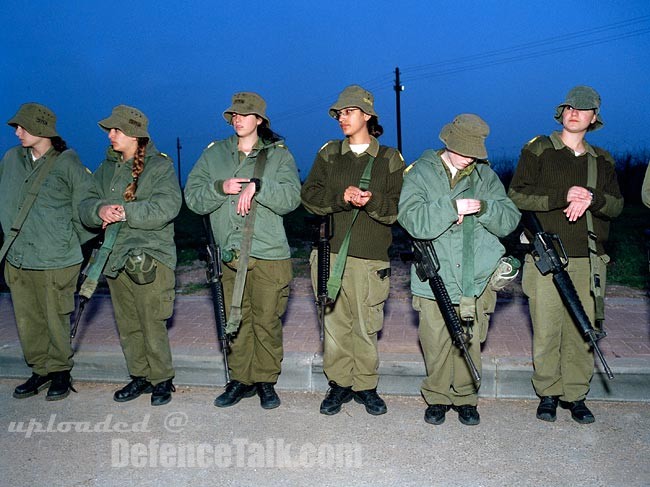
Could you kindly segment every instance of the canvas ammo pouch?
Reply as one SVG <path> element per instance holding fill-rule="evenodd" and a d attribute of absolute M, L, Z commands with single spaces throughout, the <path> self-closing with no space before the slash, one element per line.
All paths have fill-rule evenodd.
<path fill-rule="evenodd" d="M 494 291 L 500 291 L 502 290 L 517 277 L 522 263 L 516 258 L 511 256 L 503 256 L 499 261 L 497 266 L 490 279 L 489 284 L 490 288 Z"/>
<path fill-rule="evenodd" d="M 238 269 L 240 255 L 240 251 L 237 249 L 230 249 L 222 252 L 222 262 L 228 266 L 231 270 L 237 271 Z M 256 265 L 257 259 L 249 255 L 249 261 L 247 267 L 248 271 L 252 270 Z"/>
<path fill-rule="evenodd" d="M 155 259 L 146 253 L 141 249 L 133 249 L 129 251 L 125 266 L 125 271 L 130 279 L 135 283 L 140 285 L 149 284 L 155 280 L 157 263 Z"/>

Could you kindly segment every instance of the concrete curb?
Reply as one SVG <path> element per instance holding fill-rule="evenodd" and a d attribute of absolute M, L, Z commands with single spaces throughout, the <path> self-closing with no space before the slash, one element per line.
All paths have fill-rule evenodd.
<path fill-rule="evenodd" d="M 650 402 L 650 360 L 643 358 L 620 358 L 608 360 L 616 379 L 610 382 L 604 374 L 597 370 L 592 381 L 589 400 Z M 536 399 L 531 383 L 532 363 L 529 358 L 495 357 L 483 356 L 481 397 L 505 399 Z M 381 355 L 379 391 L 386 394 L 407 395 L 419 395 L 421 383 L 425 376 L 423 358 L 409 354 L 385 354 Z M 284 357 L 282 373 L 277 386 L 279 390 L 326 392 L 328 385 L 322 370 L 322 357 L 320 353 L 300 352 L 287 352 Z M 122 352 L 110 351 L 81 351 L 75 355 L 74 380 L 83 381 L 124 383 L 129 379 Z M 177 354 L 173 356 L 176 373 L 175 384 L 189 386 L 213 386 L 220 389 L 226 383 L 221 355 L 199 355 Z M 0 346 L 0 377 L 27 378 L 31 372 L 24 361 L 20 347 L 15 345 Z"/>

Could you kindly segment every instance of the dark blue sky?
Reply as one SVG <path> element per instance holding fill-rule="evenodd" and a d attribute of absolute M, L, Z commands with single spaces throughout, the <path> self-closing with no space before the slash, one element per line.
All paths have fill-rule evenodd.
<path fill-rule="evenodd" d="M 646 0 L 624 1 L 407 1 L 271 1 L 225 2 L 210 0 L 176 2 L 154 1 L 44 1 L 12 3 L 3 6 L 3 27 L 0 32 L 0 119 L 4 124 L 24 101 L 44 102 L 59 115 L 58 130 L 90 169 L 96 169 L 109 142 L 97 125 L 118 104 L 136 105 L 150 117 L 150 131 L 159 149 L 176 159 L 176 138 L 180 136 L 183 180 L 204 147 L 212 140 L 226 137 L 233 133 L 221 116 L 235 91 L 258 91 L 267 101 L 273 128 L 285 137 L 304 178 L 323 142 L 341 136 L 337 124 L 326 112 L 344 86 L 358 82 L 372 91 L 385 133 L 381 143 L 396 146 L 394 70 L 399 65 L 405 90 L 401 95 L 403 152 L 410 163 L 426 149 L 439 147 L 439 129 L 460 112 L 475 112 L 492 126 L 487 143 L 490 159 L 516 158 L 522 145 L 534 136 L 559 128 L 552 117 L 555 107 L 574 84 L 595 86 L 603 98 L 604 129 L 589 136 L 589 140 L 614 152 L 650 152 L 650 3 Z M 18 142 L 9 126 L 0 131 L 0 151 L 4 151 Z"/>

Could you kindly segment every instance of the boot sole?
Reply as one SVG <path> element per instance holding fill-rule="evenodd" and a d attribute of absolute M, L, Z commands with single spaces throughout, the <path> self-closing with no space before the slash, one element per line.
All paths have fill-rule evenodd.
<path fill-rule="evenodd" d="M 36 391 L 33 390 L 22 394 L 19 394 L 14 391 L 15 392 L 11 395 L 15 398 L 18 399 L 22 399 L 32 397 L 36 395 L 40 392 L 46 388 L 48 388 L 51 383 L 51 380 L 38 387 Z"/>
<path fill-rule="evenodd" d="M 555 422 L 557 418 L 556 416 L 546 416 L 538 414 L 536 416 L 537 419 L 547 422 Z"/>
<path fill-rule="evenodd" d="M 65 393 L 56 395 L 50 395 L 46 396 L 46 400 L 49 401 L 56 401 L 64 399 L 69 396 L 70 392 L 69 388 Z"/>
<path fill-rule="evenodd" d="M 114 401 L 120 403 L 127 402 L 136 399 L 142 395 L 145 394 L 151 394 L 153 390 L 153 387 L 146 389 L 140 393 L 139 394 L 124 398 L 117 398 L 114 394 L 113 399 Z"/>
<path fill-rule="evenodd" d="M 218 404 L 215 398 L 214 406 L 217 407 L 223 408 L 224 407 L 230 407 L 235 405 L 239 402 L 244 398 L 248 398 L 252 397 L 257 394 L 256 390 L 253 388 L 252 390 L 245 393 L 240 396 L 234 401 L 228 404 Z"/>
<path fill-rule="evenodd" d="M 367 413 L 376 416 L 384 414 L 387 412 L 387 407 L 385 407 L 381 409 L 371 409 L 360 399 L 355 395 L 354 400 L 356 403 L 364 405 Z"/>
<path fill-rule="evenodd" d="M 342 405 L 349 402 L 353 399 L 353 398 L 352 394 L 350 397 L 344 400 L 343 400 L 341 404 L 334 408 L 323 408 L 321 405 L 320 412 L 321 414 L 328 415 L 334 415 L 340 412 L 342 408 Z"/>

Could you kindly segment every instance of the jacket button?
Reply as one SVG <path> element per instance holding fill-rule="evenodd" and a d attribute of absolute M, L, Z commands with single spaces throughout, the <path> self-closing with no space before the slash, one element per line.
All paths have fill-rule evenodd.
<path fill-rule="evenodd" d="M 457 263 L 456 266 L 458 268 L 462 267 L 461 266 L 461 264 Z"/>

